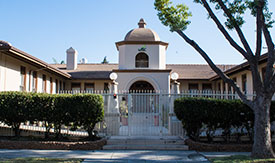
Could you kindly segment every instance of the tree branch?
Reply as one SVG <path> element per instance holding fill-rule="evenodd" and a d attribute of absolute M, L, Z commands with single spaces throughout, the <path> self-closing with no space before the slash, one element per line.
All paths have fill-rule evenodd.
<path fill-rule="evenodd" d="M 234 24 L 234 26 L 241 41 L 244 47 L 245 48 L 248 55 L 251 59 L 254 56 L 252 51 L 242 31 L 238 25 Z M 224 0 L 217 0 L 218 3 L 221 7 L 224 12 L 228 17 L 230 20 L 234 21 L 235 19 L 229 11 L 227 7 L 225 5 L 223 1 Z M 250 62 L 249 58 L 248 61 L 249 62 Z"/>
<path fill-rule="evenodd" d="M 256 50 L 255 54 L 257 62 L 258 62 L 259 58 L 261 54 L 262 44 L 262 30 L 264 22 L 263 15 L 263 3 L 262 5 L 258 5 L 257 8 L 256 23 L 257 32 L 256 37 Z"/>
<path fill-rule="evenodd" d="M 264 23 L 263 28 L 263 32 L 265 37 L 266 43 L 268 47 L 268 59 L 267 63 L 265 76 L 264 83 L 264 88 L 268 88 L 271 82 L 274 82 L 271 80 L 275 80 L 275 78 L 273 78 L 274 71 L 273 69 L 273 65 L 275 60 L 274 55 L 275 51 L 274 50 L 274 45 L 272 39 L 272 38 L 268 29 Z M 267 89 L 266 91 L 268 91 Z"/>
<path fill-rule="evenodd" d="M 224 74 L 212 61 L 209 57 L 199 46 L 196 42 L 188 38 L 181 30 L 177 30 L 176 32 L 189 44 L 202 56 L 212 69 L 214 71 L 227 83 L 231 86 L 232 86 L 235 91 L 236 91 L 239 96 L 244 102 L 245 103 L 252 108 L 252 102 L 246 98 L 246 96 L 241 92 L 240 88 L 236 85 L 234 81 Z"/>
<path fill-rule="evenodd" d="M 209 15 L 216 24 L 218 28 L 222 33 L 224 36 L 234 48 L 242 54 L 244 58 L 249 59 L 247 55 L 247 52 L 241 47 L 237 44 L 229 34 L 222 24 L 221 24 L 219 20 L 213 12 L 209 5 L 206 1 L 207 0 L 202 0 L 203 4 Z"/>

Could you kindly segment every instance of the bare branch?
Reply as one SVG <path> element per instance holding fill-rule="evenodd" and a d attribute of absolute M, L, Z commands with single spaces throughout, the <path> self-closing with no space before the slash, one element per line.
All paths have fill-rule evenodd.
<path fill-rule="evenodd" d="M 252 51 L 242 31 L 239 26 L 235 24 L 234 26 L 241 41 L 244 47 L 245 48 L 248 55 L 249 56 L 252 58 L 254 56 Z M 228 9 L 225 5 L 223 1 L 224 0 L 217 0 L 218 3 L 221 7 L 224 12 L 228 17 L 231 20 L 235 20 L 231 13 L 230 13 Z M 249 58 L 248 61 L 249 62 L 250 62 Z"/>
<path fill-rule="evenodd" d="M 177 30 L 176 32 L 189 44 L 202 56 L 212 69 L 214 71 L 227 83 L 231 86 L 232 86 L 235 91 L 236 91 L 239 96 L 244 102 L 245 103 L 252 108 L 252 102 L 246 98 L 246 96 L 241 92 L 240 88 L 236 85 L 234 81 L 224 74 L 213 62 L 209 57 L 200 47 L 196 42 L 188 38 L 181 30 Z"/>
<path fill-rule="evenodd" d="M 234 48 L 242 54 L 244 58 L 249 59 L 246 51 L 236 43 L 233 39 L 229 34 L 227 31 L 216 16 L 213 12 L 209 5 L 206 1 L 207 0 L 202 0 L 203 4 L 209 15 L 213 20 L 216 24 L 218 28 L 222 33 L 224 36 Z"/>
<path fill-rule="evenodd" d="M 274 79 L 272 78 L 274 73 L 273 66 L 275 60 L 274 53 L 274 45 L 272 39 L 272 38 L 268 29 L 264 23 L 263 27 L 263 31 L 267 46 L 268 46 L 268 59 L 267 63 L 265 76 L 264 83 L 264 87 L 267 88 L 268 88 L 270 84 Z"/>
<path fill-rule="evenodd" d="M 257 29 L 256 40 L 256 50 L 255 54 L 257 62 L 258 62 L 259 58 L 261 54 L 262 44 L 262 29 L 264 24 L 263 11 L 263 5 L 259 5 L 261 6 L 257 6 L 256 24 Z"/>

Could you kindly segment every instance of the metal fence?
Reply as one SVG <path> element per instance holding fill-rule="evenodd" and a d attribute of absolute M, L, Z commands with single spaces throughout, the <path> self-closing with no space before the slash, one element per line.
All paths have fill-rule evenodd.
<path fill-rule="evenodd" d="M 232 92 L 206 91 L 181 91 L 175 94 L 164 91 L 119 91 L 118 93 L 114 93 L 107 91 L 60 91 L 59 94 L 70 94 L 85 93 L 102 94 L 104 101 L 104 120 L 96 125 L 95 131 L 101 136 L 171 136 L 175 135 L 180 136 L 184 136 L 185 133 L 180 122 L 175 115 L 173 110 L 174 104 L 174 100 L 181 97 L 191 97 L 196 98 L 200 97 L 222 99 L 239 99 L 238 95 Z M 87 132 L 81 130 L 77 131 L 73 131 L 69 130 L 69 127 L 64 126 L 61 132 L 71 136 L 88 136 Z M 34 131 L 45 132 L 45 128 L 41 126 L 37 126 L 22 124 L 20 129 Z M 256 96 L 252 93 L 247 93 L 246 95 L 249 99 L 253 99 Z M 7 128 L 8 126 L 0 123 L 0 128 Z"/>

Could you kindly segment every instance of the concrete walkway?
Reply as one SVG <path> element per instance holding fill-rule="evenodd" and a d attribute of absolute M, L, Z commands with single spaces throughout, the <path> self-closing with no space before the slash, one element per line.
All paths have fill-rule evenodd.
<path fill-rule="evenodd" d="M 169 151 L 147 150 L 108 150 L 86 151 L 81 151 L 77 150 L 73 151 L 69 150 L 10 150 L 0 149 L 0 158 L 6 158 L 29 157 L 40 157 L 63 158 L 80 158 L 85 159 L 83 163 L 107 162 L 120 162 L 124 163 L 129 162 L 136 162 L 140 163 L 145 162 L 178 162 L 201 163 L 206 163 L 210 162 L 201 154 L 203 154 L 209 157 L 214 157 L 236 155 L 247 155 L 250 153 L 235 153 L 221 152 L 223 153 L 217 152 L 205 152 L 199 153 L 195 151 Z"/>

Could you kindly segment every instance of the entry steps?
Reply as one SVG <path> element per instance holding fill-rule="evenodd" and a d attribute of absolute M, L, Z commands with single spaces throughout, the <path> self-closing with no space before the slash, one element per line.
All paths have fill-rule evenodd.
<path fill-rule="evenodd" d="M 180 139 L 182 138 L 176 136 L 152 137 L 134 137 L 120 136 L 116 136 L 114 137 L 110 137 L 107 141 L 107 145 L 103 146 L 104 151 L 105 150 L 138 150 L 188 150 L 188 146 L 184 144 L 184 139 Z"/>

